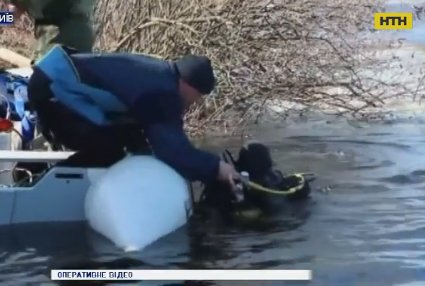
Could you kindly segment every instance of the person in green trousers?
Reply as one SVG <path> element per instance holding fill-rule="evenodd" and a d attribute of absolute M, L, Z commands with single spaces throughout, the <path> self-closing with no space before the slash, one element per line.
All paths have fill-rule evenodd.
<path fill-rule="evenodd" d="M 33 63 L 43 57 L 54 45 L 59 44 L 71 47 L 81 52 L 91 52 L 94 42 L 94 36 L 93 25 L 91 16 L 95 4 L 95 0 L 10 0 L 10 4 L 9 9 L 15 13 L 15 17 L 19 18 L 21 14 L 27 12 L 34 21 L 34 34 L 36 42 L 32 59 Z"/>
<path fill-rule="evenodd" d="M 39 60 L 43 58 L 46 53 L 57 44 L 64 45 L 75 49 L 81 52 L 91 52 L 94 44 L 94 33 L 92 19 L 92 15 L 95 4 L 95 0 L 0 0 L 0 2 L 5 1 L 9 4 L 9 10 L 14 12 L 16 22 L 23 13 L 27 13 L 34 22 L 34 31 L 35 43 L 31 60 L 32 65 Z M 41 136 L 37 136 L 32 145 L 43 148 L 41 144 L 46 140 Z"/>

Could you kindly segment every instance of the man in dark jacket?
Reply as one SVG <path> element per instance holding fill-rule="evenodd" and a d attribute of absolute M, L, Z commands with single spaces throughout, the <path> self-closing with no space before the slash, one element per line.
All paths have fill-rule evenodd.
<path fill-rule="evenodd" d="M 39 118 L 43 134 L 50 143 L 58 144 L 78 152 L 65 162 L 69 165 L 80 165 L 83 160 L 105 166 L 113 164 L 124 156 L 124 149 L 135 143 L 141 144 L 146 138 L 155 156 L 172 167 L 188 180 L 206 182 L 217 179 L 233 184 L 233 180 L 239 177 L 233 166 L 224 162 L 215 154 L 199 150 L 192 146 L 183 129 L 183 113 L 190 105 L 213 90 L 215 82 L 212 66 L 208 58 L 200 56 L 188 56 L 177 61 L 171 62 L 143 55 L 118 53 L 110 54 L 86 54 L 61 46 L 56 46 L 33 67 L 34 71 L 28 86 L 28 97 Z"/>

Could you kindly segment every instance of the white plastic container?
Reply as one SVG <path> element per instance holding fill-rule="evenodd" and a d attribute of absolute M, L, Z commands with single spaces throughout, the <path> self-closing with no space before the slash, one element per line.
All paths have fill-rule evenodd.
<path fill-rule="evenodd" d="M 161 161 L 151 156 L 129 156 L 111 167 L 89 190 L 86 197 L 85 208 L 86 218 L 93 229 L 115 243 L 118 247 L 128 251 L 140 250 L 162 237 L 176 230 L 185 224 L 190 216 L 192 207 L 187 183 L 176 171 Z"/>

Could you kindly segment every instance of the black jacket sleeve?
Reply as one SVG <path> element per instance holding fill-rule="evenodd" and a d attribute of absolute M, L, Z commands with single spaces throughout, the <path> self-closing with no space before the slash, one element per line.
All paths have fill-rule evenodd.
<path fill-rule="evenodd" d="M 184 132 L 182 123 L 174 122 L 167 123 L 161 123 L 150 125 L 145 128 L 145 134 L 153 150 L 155 156 L 173 168 L 189 181 L 196 181 L 207 182 L 215 178 L 218 173 L 220 159 L 218 155 L 197 149 L 191 143 Z"/>

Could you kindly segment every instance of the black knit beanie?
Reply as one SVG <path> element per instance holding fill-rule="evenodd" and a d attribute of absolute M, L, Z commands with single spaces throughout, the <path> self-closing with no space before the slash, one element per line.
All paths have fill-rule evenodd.
<path fill-rule="evenodd" d="M 189 55 L 175 62 L 176 67 L 179 73 L 181 79 L 185 81 L 189 85 L 194 88 L 201 93 L 205 95 L 211 93 L 215 86 L 215 80 L 212 66 L 210 61 L 207 57 L 203 56 Z"/>

